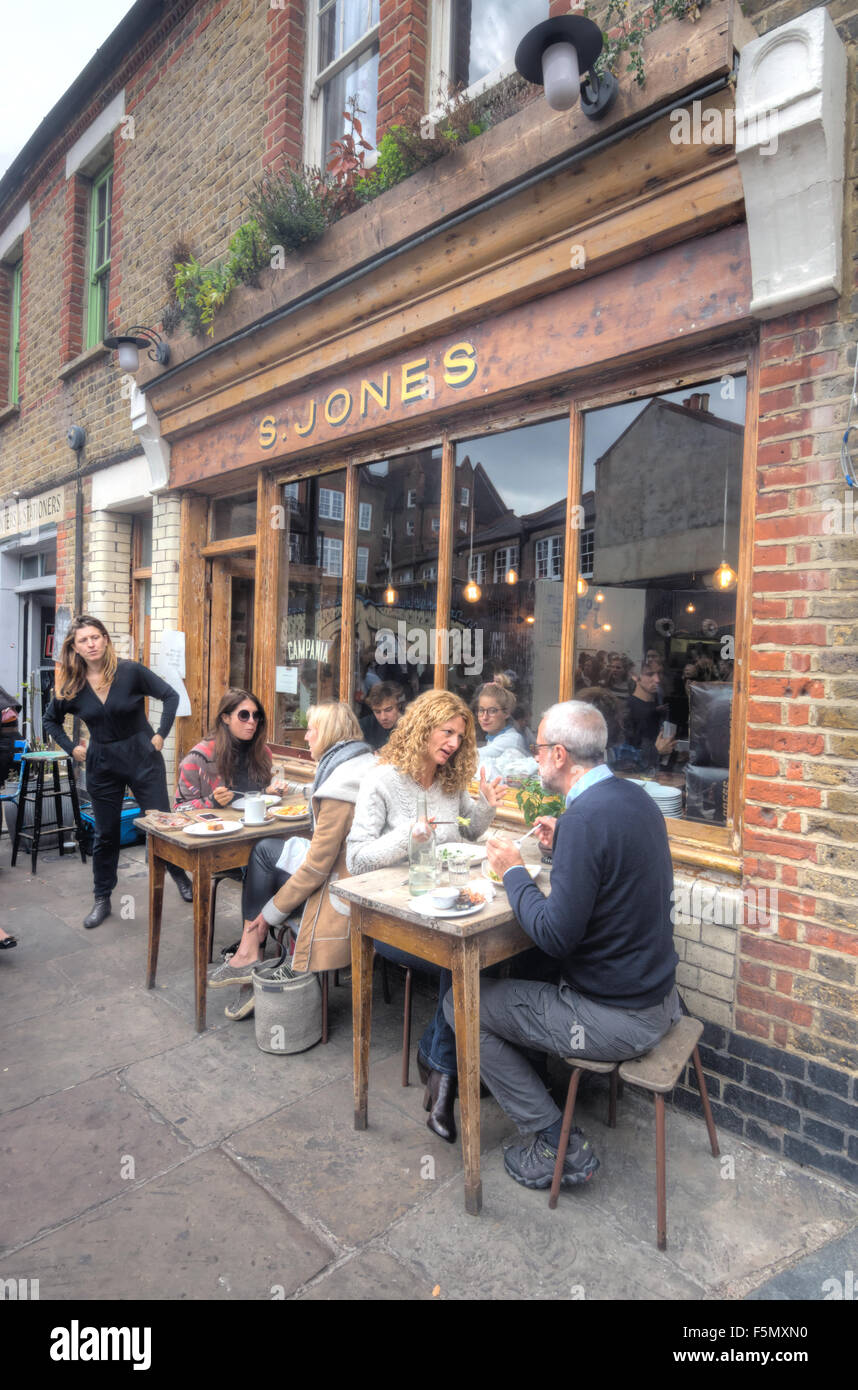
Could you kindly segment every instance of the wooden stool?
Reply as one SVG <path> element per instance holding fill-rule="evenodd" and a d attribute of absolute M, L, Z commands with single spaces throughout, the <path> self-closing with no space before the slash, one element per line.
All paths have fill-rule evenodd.
<path fill-rule="evenodd" d="M 35 874 L 40 843 L 43 836 L 55 836 L 60 856 L 66 853 L 65 835 L 73 830 L 77 844 L 70 851 L 79 850 L 82 863 L 87 863 L 83 842 L 83 831 L 72 757 L 64 752 L 39 752 L 22 753 L 22 773 L 18 799 L 18 811 L 10 865 L 15 866 L 21 840 L 28 841 L 31 860 L 31 871 Z M 68 795 L 73 819 L 68 824 L 63 821 L 63 797 Z M 34 808 L 32 826 L 24 830 L 25 808 L 31 800 Z M 54 820 L 43 820 L 43 807 L 46 799 L 53 801 Z M 67 780 L 67 789 L 62 788 L 60 780 L 60 763 L 64 764 L 64 769 Z M 44 786 L 47 767 L 52 769 L 52 787 Z"/>
<path fill-rule="evenodd" d="M 618 1092 L 618 1062 L 604 1062 L 573 1057 L 565 1058 L 565 1063 L 573 1068 L 568 1087 L 557 1157 L 549 1198 L 549 1209 L 555 1209 L 560 1189 L 563 1165 L 568 1146 L 580 1077 L 585 1072 L 610 1075 L 610 1086 L 608 1127 L 612 1128 L 616 1127 L 616 1107 Z"/>
<path fill-rule="evenodd" d="M 549 1205 L 555 1207 L 568 1142 L 578 1078 L 582 1070 L 618 1071 L 619 1079 L 653 1093 L 656 1110 L 657 1229 L 657 1248 L 666 1250 L 666 1162 L 665 1095 L 673 1090 L 681 1073 L 689 1061 L 693 1060 L 713 1157 L 718 1157 L 720 1150 L 699 1055 L 698 1043 L 703 1030 L 703 1023 L 685 1015 L 674 1025 L 660 1042 L 645 1056 L 616 1064 L 587 1062 L 577 1058 L 566 1059 L 575 1069 L 571 1078 Z"/>

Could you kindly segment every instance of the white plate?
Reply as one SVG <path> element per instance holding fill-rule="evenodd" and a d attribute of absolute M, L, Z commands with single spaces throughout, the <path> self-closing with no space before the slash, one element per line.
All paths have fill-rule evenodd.
<path fill-rule="evenodd" d="M 434 918 L 457 918 L 469 916 L 475 914 L 488 905 L 486 901 L 464 909 L 444 909 L 436 908 L 426 900 L 429 894 L 410 899 L 409 906 L 423 915 Z"/>
<path fill-rule="evenodd" d="M 223 823 L 222 827 L 214 829 L 208 824 L 201 822 L 197 822 L 185 828 L 184 833 L 199 837 L 213 838 L 221 835 L 235 833 L 243 829 L 243 822 Z"/>
<path fill-rule="evenodd" d="M 524 865 L 533 880 L 536 879 L 544 866 L 541 864 L 526 864 Z M 494 880 L 490 875 L 488 863 L 483 863 L 481 871 L 484 877 L 497 886 L 502 887 L 502 879 Z"/>
<path fill-rule="evenodd" d="M 280 803 L 282 799 L 281 795 L 265 794 L 262 798 L 266 807 L 274 806 Z M 229 803 L 231 809 L 240 810 L 244 810 L 246 805 L 246 796 L 242 797 Z"/>
<path fill-rule="evenodd" d="M 469 850 L 469 861 L 471 865 L 478 863 L 485 859 L 487 852 L 485 845 L 472 844 L 462 841 L 450 841 L 436 846 L 436 857 L 449 863 L 449 858 L 443 851 L 455 851 L 451 857 L 459 858 L 461 853 L 461 859 L 467 858 L 465 851 Z"/>

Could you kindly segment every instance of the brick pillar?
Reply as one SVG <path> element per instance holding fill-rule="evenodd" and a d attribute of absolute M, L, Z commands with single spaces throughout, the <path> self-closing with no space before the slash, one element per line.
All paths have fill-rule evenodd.
<path fill-rule="evenodd" d="M 119 658 L 130 657 L 131 557 L 132 518 L 122 514 L 103 511 L 90 513 L 87 548 L 87 564 L 84 588 L 84 610 L 100 619 L 108 629 Z"/>
<path fill-rule="evenodd" d="M 176 497 L 160 497 L 156 495 L 153 499 L 151 620 L 150 625 L 150 647 L 152 664 L 157 663 L 160 652 L 161 635 L 165 629 L 176 630 L 179 625 L 178 617 L 181 501 Z M 172 799 L 176 778 L 176 735 L 175 725 L 163 749 L 167 772 L 168 789 Z"/>
<path fill-rule="evenodd" d="M 380 0 L 380 46 L 377 139 L 395 122 L 397 115 L 409 107 L 426 109 L 428 20 L 426 0 Z"/>
<path fill-rule="evenodd" d="M 263 166 L 266 170 L 279 163 L 301 163 L 303 156 L 303 86 L 305 50 L 304 6 L 295 0 L 284 0 L 283 8 L 270 8 L 267 17 L 265 96 L 265 114 Z"/>
<path fill-rule="evenodd" d="M 87 228 L 90 188 L 89 182 L 76 173 L 66 181 L 62 259 L 63 290 L 60 324 L 60 363 L 64 364 L 72 360 L 83 351 L 84 333 L 84 321 L 87 299 L 86 291 L 87 269 Z"/>
<path fill-rule="evenodd" d="M 3 264 L 0 268 L 0 409 L 6 406 L 9 402 L 12 302 L 13 292 L 13 279 L 12 268 Z"/>

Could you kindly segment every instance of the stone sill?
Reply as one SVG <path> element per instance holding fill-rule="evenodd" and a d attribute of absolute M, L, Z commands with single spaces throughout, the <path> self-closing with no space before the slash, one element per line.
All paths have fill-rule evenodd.
<path fill-rule="evenodd" d="M 105 357 L 110 355 L 111 351 L 102 344 L 97 344 L 64 365 L 57 374 L 61 380 L 66 380 L 73 376 L 87 366 Z"/>

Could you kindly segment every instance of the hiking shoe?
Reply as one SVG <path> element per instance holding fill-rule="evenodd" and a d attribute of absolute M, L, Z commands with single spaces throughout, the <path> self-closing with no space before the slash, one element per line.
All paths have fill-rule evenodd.
<path fill-rule="evenodd" d="M 254 1012 L 255 998 L 253 985 L 244 985 L 239 991 L 235 997 L 225 1008 L 224 1012 L 226 1017 L 232 1020 L 241 1020 Z"/>
<path fill-rule="evenodd" d="M 513 1145 L 505 1151 L 504 1160 L 506 1170 L 516 1181 L 530 1189 L 546 1189 L 551 1186 L 558 1151 L 545 1141 L 541 1135 L 536 1135 L 530 1144 Z M 571 1186 L 588 1181 L 601 1165 L 578 1127 L 572 1129 L 562 1171 L 561 1186 Z"/>
<path fill-rule="evenodd" d="M 254 974 L 263 964 L 262 959 L 243 966 L 236 967 L 226 961 L 209 975 L 207 983 L 209 988 L 224 988 L 239 985 L 252 984 Z"/>

